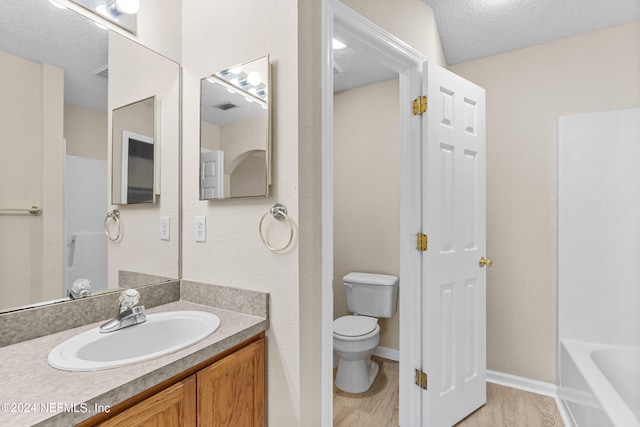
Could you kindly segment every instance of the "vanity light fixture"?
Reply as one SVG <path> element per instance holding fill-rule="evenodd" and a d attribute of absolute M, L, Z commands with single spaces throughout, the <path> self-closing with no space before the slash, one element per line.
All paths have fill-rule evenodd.
<path fill-rule="evenodd" d="M 61 4 L 54 0 L 49 0 L 50 3 L 57 8 L 62 9 L 67 9 L 67 7 Z"/>
<path fill-rule="evenodd" d="M 123 13 L 131 15 L 135 14 L 139 11 L 140 7 L 140 0 L 108 0 L 108 8 L 113 16 L 118 16 Z"/>
<path fill-rule="evenodd" d="M 97 6 L 96 5 L 95 9 L 99 14 L 112 20 L 113 20 L 117 21 L 117 17 L 112 15 L 111 13 L 104 4 L 102 4 Z M 96 21 L 96 25 L 101 26 Z"/>
<path fill-rule="evenodd" d="M 101 18 L 130 32 L 136 35 L 137 27 L 137 15 L 141 6 L 141 0 L 66 0 L 76 4 L 96 14 Z M 103 22 L 102 25 L 96 24 L 101 28 L 107 28 Z M 61 1 L 59 0 L 49 0 L 52 1 Z"/>
<path fill-rule="evenodd" d="M 332 38 L 332 46 L 333 50 L 341 50 L 347 48 L 347 45 L 340 41 L 334 38 L 333 40 Z"/>
<path fill-rule="evenodd" d="M 139 0 L 108 0 L 106 4 L 102 4 L 95 7 L 96 11 L 102 15 L 117 21 L 120 16 L 124 13 L 130 15 L 136 14 L 139 10 L 140 5 Z"/>
<path fill-rule="evenodd" d="M 216 83 L 226 88 L 227 91 L 231 93 L 236 93 L 241 95 L 249 102 L 255 102 L 264 107 L 266 107 L 266 100 L 267 96 L 266 87 L 262 82 L 258 86 L 254 86 L 247 82 L 246 77 L 239 81 L 238 77 L 233 77 L 229 79 L 222 77 L 222 72 L 210 76 L 206 79 L 212 83 Z M 231 73 L 226 73 L 226 77 L 230 77 Z"/>
<path fill-rule="evenodd" d="M 262 82 L 262 78 L 260 74 L 256 71 L 252 71 L 248 74 L 247 78 L 247 82 L 251 85 L 254 86 L 258 86 Z"/>

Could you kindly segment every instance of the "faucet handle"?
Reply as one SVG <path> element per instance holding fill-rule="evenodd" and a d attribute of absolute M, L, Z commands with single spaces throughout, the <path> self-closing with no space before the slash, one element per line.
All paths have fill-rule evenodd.
<path fill-rule="evenodd" d="M 140 295 L 138 291 L 134 289 L 127 289 L 121 293 L 119 298 L 120 306 L 120 310 L 123 311 L 129 309 L 138 303 L 140 299 Z"/>

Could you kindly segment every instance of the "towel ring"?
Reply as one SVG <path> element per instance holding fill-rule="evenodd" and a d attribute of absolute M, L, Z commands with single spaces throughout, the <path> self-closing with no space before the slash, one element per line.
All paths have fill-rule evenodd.
<path fill-rule="evenodd" d="M 118 209 L 115 209 L 111 212 L 107 212 L 104 222 L 104 230 L 106 235 L 109 240 L 113 241 L 117 241 L 120 237 L 121 227 L 119 217 L 120 213 Z M 110 227 L 111 220 L 114 220 L 117 226 L 117 233 L 115 237 L 112 237 L 109 231 Z"/>
<path fill-rule="evenodd" d="M 287 215 L 287 210 L 285 206 L 277 202 L 269 211 L 264 214 L 261 219 L 259 225 L 259 234 L 263 244 L 269 249 L 274 252 L 280 252 L 284 251 L 290 247 L 293 241 L 295 232 L 293 223 Z M 267 239 L 264 235 L 263 230 L 263 225 L 264 221 L 270 213 L 275 219 L 279 221 L 286 220 L 289 226 L 290 234 L 288 242 L 284 246 L 280 248 L 276 248 L 270 245 Z"/>

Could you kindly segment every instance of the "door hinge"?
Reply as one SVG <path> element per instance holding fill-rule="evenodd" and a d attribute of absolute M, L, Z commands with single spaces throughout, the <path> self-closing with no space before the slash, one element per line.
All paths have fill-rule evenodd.
<path fill-rule="evenodd" d="M 422 389 L 427 390 L 428 382 L 428 378 L 427 373 L 426 373 L 420 369 L 415 369 L 415 383 L 418 387 Z"/>
<path fill-rule="evenodd" d="M 412 107 L 413 115 L 420 115 L 424 114 L 427 110 L 428 107 L 427 96 L 422 96 L 413 100 Z"/>
<path fill-rule="evenodd" d="M 427 251 L 428 247 L 428 236 L 425 234 L 421 233 L 417 233 L 416 236 L 417 243 L 416 248 L 419 251 Z"/>

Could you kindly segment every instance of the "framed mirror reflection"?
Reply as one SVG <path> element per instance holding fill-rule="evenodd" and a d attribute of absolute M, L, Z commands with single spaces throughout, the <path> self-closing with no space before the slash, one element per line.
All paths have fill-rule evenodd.
<path fill-rule="evenodd" d="M 0 136 L 0 210 L 39 206 L 39 215 L 0 215 L 0 312 L 67 299 L 74 282 L 81 279 L 89 279 L 93 295 L 117 288 L 120 271 L 137 272 L 157 276 L 179 278 L 179 238 L 174 232 L 170 242 L 159 243 L 157 228 L 161 216 L 178 218 L 179 185 L 178 180 L 180 68 L 178 64 L 122 35 L 98 26 L 93 20 L 70 9 L 61 9 L 46 1 L 37 0 L 4 1 L 0 18 Z M 118 244 L 108 243 L 104 230 L 105 214 L 111 210 L 111 141 L 113 109 L 158 95 L 156 101 L 162 102 L 161 141 L 157 129 L 154 134 L 154 170 L 161 171 L 158 181 L 165 187 L 162 193 L 163 205 L 159 206 L 156 187 L 156 203 L 145 209 L 132 207 L 122 208 L 125 237 Z M 148 88 L 133 80 L 137 72 Z M 168 154 L 157 158 L 157 149 Z M 166 157 L 161 169 L 155 166 Z"/>
<path fill-rule="evenodd" d="M 140 203 L 155 203 L 156 181 L 155 152 L 160 143 L 155 138 L 155 96 L 112 110 L 112 142 L 113 146 L 112 150 L 112 204 L 121 205 Z"/>
<path fill-rule="evenodd" d="M 220 70 L 201 80 L 200 139 L 200 200 L 219 200 L 223 199 L 268 196 L 271 182 L 271 138 L 270 65 L 268 55 L 255 60 Z"/>

